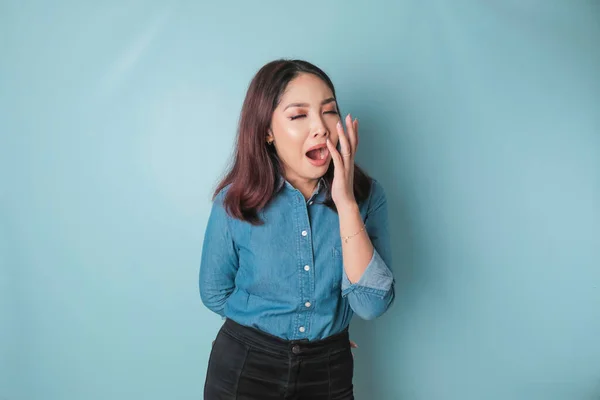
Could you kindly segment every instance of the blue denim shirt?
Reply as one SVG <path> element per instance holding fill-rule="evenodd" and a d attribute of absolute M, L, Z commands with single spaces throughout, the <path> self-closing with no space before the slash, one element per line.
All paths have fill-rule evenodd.
<path fill-rule="evenodd" d="M 382 186 L 374 179 L 369 197 L 358 206 L 375 251 L 366 270 L 358 282 L 351 284 L 343 268 L 338 214 L 323 204 L 325 181 L 321 179 L 315 191 L 308 200 L 283 177 L 275 196 L 259 214 L 265 224 L 258 226 L 229 217 L 222 205 L 227 186 L 216 196 L 207 225 L 203 243 L 199 279 L 199 288 L 202 301 L 206 307 L 225 318 L 229 318 L 243 325 L 253 327 L 287 340 L 307 339 L 312 340 L 322 339 L 340 332 L 348 326 L 353 315 L 369 320 L 382 315 L 394 301 L 394 276 L 389 268 L 391 257 L 386 197 Z"/>

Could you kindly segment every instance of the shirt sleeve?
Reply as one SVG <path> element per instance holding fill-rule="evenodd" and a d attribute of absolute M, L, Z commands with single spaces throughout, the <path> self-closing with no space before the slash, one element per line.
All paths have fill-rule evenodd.
<path fill-rule="evenodd" d="M 237 249 L 232 237 L 230 229 L 229 218 L 223 205 L 223 191 L 214 200 L 204 236 L 199 275 L 199 289 L 202 302 L 207 308 L 225 318 L 224 312 L 226 301 L 235 288 L 235 278 L 238 270 L 239 262 Z"/>
<path fill-rule="evenodd" d="M 342 296 L 348 298 L 350 306 L 357 315 L 363 319 L 368 320 L 374 319 L 382 315 L 393 303 L 395 296 L 395 280 L 392 272 L 389 267 L 391 260 L 391 249 L 388 225 L 387 199 L 383 188 L 377 181 L 373 180 L 370 199 L 365 221 L 366 229 L 374 248 L 373 255 L 365 271 L 357 283 L 351 284 L 344 269 L 342 280 Z"/>

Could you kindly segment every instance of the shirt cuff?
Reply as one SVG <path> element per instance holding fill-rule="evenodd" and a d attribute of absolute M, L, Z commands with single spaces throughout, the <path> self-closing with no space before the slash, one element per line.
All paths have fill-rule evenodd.
<path fill-rule="evenodd" d="M 357 290 L 366 293 L 371 293 L 376 295 L 383 296 L 390 290 L 394 280 L 393 274 L 387 266 L 379 254 L 376 249 L 374 249 L 372 258 L 363 274 L 357 283 L 352 284 L 348 278 L 345 269 L 343 270 L 342 285 L 342 296 L 345 297 L 353 291 Z"/>

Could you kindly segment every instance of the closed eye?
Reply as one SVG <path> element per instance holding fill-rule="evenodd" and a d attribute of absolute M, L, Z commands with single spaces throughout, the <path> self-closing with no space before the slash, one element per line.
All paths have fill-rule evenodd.
<path fill-rule="evenodd" d="M 306 114 L 301 114 L 294 116 L 290 117 L 290 121 L 291 119 L 292 121 L 297 119 L 306 117 Z M 335 110 L 332 110 L 324 112 L 324 114 L 329 114 L 336 115 L 339 113 Z"/>

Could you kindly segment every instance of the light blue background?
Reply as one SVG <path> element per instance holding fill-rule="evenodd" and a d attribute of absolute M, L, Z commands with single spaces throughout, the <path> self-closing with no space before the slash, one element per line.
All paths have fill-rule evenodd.
<path fill-rule="evenodd" d="M 599 1 L 438 1 L 168 2 L 92 2 L 62 1 L 3 1 L 0 5 L 0 361 L 0 400 L 200 399 L 211 342 L 222 321 L 202 306 L 196 286 L 201 246 L 212 191 L 231 153 L 241 103 L 251 77 L 264 63 L 279 57 L 301 57 L 324 67 L 337 86 L 341 107 L 361 119 L 359 162 L 385 185 L 389 198 L 397 287 L 396 305 L 381 319 L 367 323 L 355 319 L 351 336 L 361 347 L 355 351 L 357 399 L 389 400 L 588 400 L 600 398 L 600 9 Z"/>

